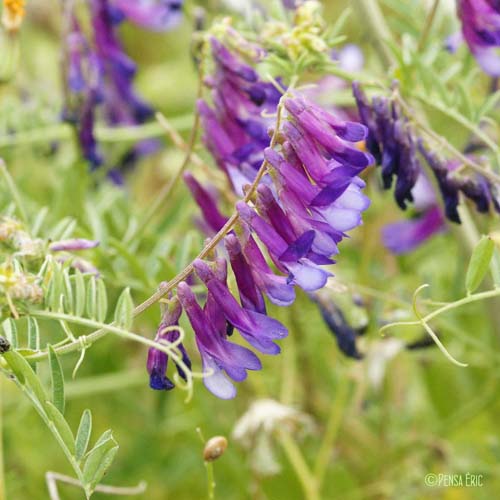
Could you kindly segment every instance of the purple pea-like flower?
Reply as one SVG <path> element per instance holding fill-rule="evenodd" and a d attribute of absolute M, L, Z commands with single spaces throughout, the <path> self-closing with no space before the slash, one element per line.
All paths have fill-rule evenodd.
<path fill-rule="evenodd" d="M 407 253 L 415 249 L 431 237 L 445 230 L 445 221 L 440 206 L 434 206 L 428 210 L 418 218 L 409 220 L 401 221 L 386 225 L 382 231 L 383 244 L 392 252 L 396 254 L 400 254 Z"/>
<path fill-rule="evenodd" d="M 204 223 L 212 234 L 218 232 L 223 227 L 227 220 L 227 218 L 220 213 L 215 200 L 211 193 L 200 184 L 188 170 L 184 174 L 184 180 L 190 191 L 193 197 L 199 206 L 203 216 Z"/>
<path fill-rule="evenodd" d="M 203 141 L 214 157 L 219 167 L 227 176 L 235 192 L 242 196 L 244 184 L 252 183 L 263 160 L 263 151 L 270 143 L 268 128 L 272 123 L 271 119 L 263 116 L 263 112 L 275 112 L 281 94 L 272 84 L 261 81 L 255 70 L 238 55 L 231 51 L 219 40 L 211 38 L 211 46 L 216 68 L 214 74 L 206 79 L 206 83 L 212 90 L 213 108 L 204 101 L 199 101 L 198 107 L 204 131 Z M 261 52 L 253 50 L 249 47 L 243 47 L 248 52 L 253 53 L 256 60 L 262 57 Z M 227 36 L 235 36 L 230 29 Z M 242 40 L 237 39 L 238 46 Z"/>
<path fill-rule="evenodd" d="M 148 352 L 147 366 L 147 370 L 150 376 L 150 388 L 157 390 L 172 390 L 175 386 L 172 381 L 167 377 L 166 373 L 168 365 L 168 355 L 164 352 L 151 346 Z M 170 327 L 178 326 L 179 319 L 182 313 L 182 307 L 177 299 L 173 299 L 168 301 L 160 324 L 155 339 L 156 342 L 166 341 L 170 343 L 177 342 L 180 334 L 178 330 Z M 177 347 L 181 354 L 184 365 L 189 369 L 191 367 L 191 363 L 186 351 L 181 342 Z M 179 375 L 185 379 L 186 375 L 180 366 L 176 365 Z"/>
<path fill-rule="evenodd" d="M 462 32 L 465 40 L 470 50 L 484 71 L 492 76 L 500 77 L 500 3 L 496 0 L 458 0 L 458 14 L 462 22 Z"/>
<path fill-rule="evenodd" d="M 281 271 L 288 273 L 288 283 L 298 284 L 302 288 L 307 291 L 313 291 L 323 287 L 331 274 L 320 267 L 307 257 L 311 250 L 315 234 L 313 230 L 308 231 L 304 233 L 295 240 L 289 244 L 270 223 L 266 222 L 256 211 L 252 209 L 245 203 L 239 202 L 236 207 L 241 218 L 249 225 L 266 247 L 272 259 Z"/>
<path fill-rule="evenodd" d="M 245 257 L 240 243 L 237 237 L 233 234 L 228 234 L 225 238 L 225 245 L 229 259 L 236 281 L 241 303 L 245 309 L 254 311 L 262 314 L 266 314 L 266 305 L 261 291 L 255 281 L 252 269 Z"/>
<path fill-rule="evenodd" d="M 90 249 L 97 247 L 101 243 L 98 241 L 79 238 L 73 238 L 75 239 L 70 239 L 53 242 L 49 245 L 49 250 L 57 252 L 58 251 L 76 251 Z"/>
<path fill-rule="evenodd" d="M 219 333 L 196 301 L 196 297 L 190 288 L 184 281 L 177 286 L 178 297 L 189 319 L 196 337 L 196 341 L 202 360 L 203 370 L 206 375 L 203 380 L 207 389 L 215 395 L 222 399 L 230 399 L 235 397 L 236 389 L 229 379 L 225 376 L 223 372 L 234 381 L 243 381 L 247 375 L 247 370 L 260 370 L 262 366 L 258 357 L 250 350 L 242 346 L 230 342 Z"/>
<path fill-rule="evenodd" d="M 226 284 L 221 282 L 210 268 L 204 261 L 197 259 L 193 264 L 197 274 L 207 287 L 208 291 L 214 298 L 229 323 L 234 326 L 250 344 L 264 354 L 278 354 L 280 350 L 279 346 L 273 342 L 276 340 L 284 338 L 288 333 L 285 327 L 276 320 L 250 309 L 246 309 L 239 304 L 229 290 Z"/>

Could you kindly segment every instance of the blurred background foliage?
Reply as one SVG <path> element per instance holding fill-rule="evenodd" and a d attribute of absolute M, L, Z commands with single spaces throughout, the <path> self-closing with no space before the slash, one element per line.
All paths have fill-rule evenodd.
<path fill-rule="evenodd" d="M 230 438 L 236 422 L 256 399 L 271 398 L 305 411 L 314 420 L 313 430 L 298 441 L 307 461 L 314 464 L 329 421 L 333 422 L 334 437 L 321 497 L 327 499 L 493 499 L 500 490 L 500 438 L 498 434 L 500 361 L 498 300 L 470 305 L 438 318 L 435 328 L 454 357 L 470 364 L 466 369 L 451 365 L 435 347 L 406 351 L 399 341 L 414 342 L 426 335 L 422 328 L 397 328 L 382 338 L 378 331 L 383 322 L 411 317 L 412 292 L 423 283 L 430 283 L 430 293 L 435 300 L 454 300 L 465 295 L 464 276 L 470 252 L 458 228 L 435 238 L 408 256 L 392 257 L 381 245 L 380 227 L 401 217 L 390 193 L 381 191 L 376 177 L 369 173 L 368 195 L 374 201 L 361 226 L 341 248 L 332 297 L 344 290 L 362 297 L 370 323 L 358 346 L 366 356 L 360 361 L 348 359 L 339 351 L 315 304 L 302 293 L 292 308 L 272 308 L 272 314 L 291 328 L 281 356 L 264 358 L 264 368 L 240 385 L 236 400 L 218 401 L 197 382 L 193 399 L 185 404 L 183 392 L 157 393 L 150 390 L 145 366 L 146 348 L 108 336 L 91 347 L 75 380 L 69 378 L 78 354 L 61 357 L 67 381 L 67 420 L 75 427 L 84 408 L 92 408 L 95 436 L 110 426 L 121 449 L 104 482 L 127 487 L 145 479 L 149 486 L 142 498 L 154 500 L 205 498 L 207 489 L 201 442 L 195 430 L 201 428 L 205 437 L 225 435 L 230 447 L 215 464 L 217 499 L 303 499 L 299 480 L 278 443 L 272 441 L 282 471 L 266 478 L 251 471 L 252 450 L 245 450 Z M 67 215 L 76 219 L 78 236 L 99 239 L 102 243 L 93 259 L 117 295 L 124 286 L 130 286 L 136 303 L 147 297 L 162 280 L 168 280 L 197 254 L 204 240 L 191 221 L 196 209 L 184 185 L 179 185 L 137 245 L 125 246 L 121 240 L 131 220 L 135 221 L 180 165 L 184 155 L 167 138 L 161 151 L 141 162 L 129 175 L 124 189 L 94 182 L 74 145 L 70 134 L 60 137 L 60 8 L 57 0 L 31 0 L 21 34 L 20 65 L 13 82 L 0 86 L 0 153 L 12 172 L 31 216 L 48 206 L 44 235 Z M 139 64 L 137 88 L 188 137 L 198 77 L 189 54 L 193 22 L 189 15 L 177 29 L 167 34 L 152 34 L 128 25 L 121 30 L 127 51 Z M 71 468 L 38 417 L 12 384 L 1 378 L 3 442 L 7 499 L 46 499 L 45 472 L 51 470 L 71 475 Z M 399 46 L 417 37 L 431 2 L 385 0 L 382 7 Z M 429 488 L 423 478 L 427 473 L 484 474 L 482 488 Z M 363 49 L 368 66 L 378 64 L 363 21 L 353 12 L 343 33 Z M 458 146 L 467 140 L 468 132 L 435 110 L 429 110 L 433 128 Z M 439 52 L 445 37 L 458 28 L 452 11 L 445 1 L 429 45 Z M 153 338 L 160 312 L 155 306 L 136 320 L 136 331 Z M 352 1 L 325 1 L 325 19 L 332 23 Z M 8 132 L 35 132 L 40 134 L 19 144 L 1 142 Z M 195 3 L 206 8 L 208 21 L 228 8 L 216 0 Z M 476 73 L 466 92 L 480 94 L 488 82 Z M 61 498 L 81 498 L 74 487 L 61 485 Z M 406 73 L 401 86 L 412 86 L 421 73 Z M 9 204 L 6 190 L 0 189 L 0 208 L 5 212 Z M 494 229 L 496 222 L 478 220 L 484 232 Z M 48 322 L 44 335 L 52 342 L 57 338 Z M 460 57 L 470 66 L 474 63 L 462 47 Z M 49 380 L 48 368 L 41 364 L 41 378 Z M 110 148 L 125 148 L 123 142 L 112 142 Z M 195 2 L 186 2 L 191 13 Z"/>

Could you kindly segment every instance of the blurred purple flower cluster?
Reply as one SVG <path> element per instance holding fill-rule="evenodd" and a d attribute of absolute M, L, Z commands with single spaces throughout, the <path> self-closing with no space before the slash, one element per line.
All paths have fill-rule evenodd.
<path fill-rule="evenodd" d="M 133 85 L 136 69 L 135 63 L 125 52 L 118 33 L 118 26 L 126 20 L 148 29 L 157 31 L 169 29 L 179 21 L 181 14 L 182 0 L 143 0 L 132 2 L 121 0 L 89 0 L 88 5 L 90 20 L 90 36 L 85 33 L 75 5 L 70 1 L 66 7 L 67 27 L 65 49 L 66 85 L 66 100 L 63 118 L 76 126 L 80 145 L 84 156 L 93 169 L 103 164 L 104 160 L 95 136 L 95 124 L 99 113 L 105 123 L 111 126 L 125 126 L 143 123 L 152 115 L 153 110 L 136 92 Z M 135 146 L 123 159 L 125 163 L 133 160 L 137 155 L 149 152 L 152 147 L 151 141 L 143 141 Z M 119 181 L 119 171 L 114 171 L 114 179 Z"/>

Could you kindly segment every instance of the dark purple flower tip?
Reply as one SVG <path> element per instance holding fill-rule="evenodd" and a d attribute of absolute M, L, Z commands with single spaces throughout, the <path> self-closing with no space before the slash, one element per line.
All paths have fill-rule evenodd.
<path fill-rule="evenodd" d="M 284 253 L 280 255 L 279 260 L 286 263 L 291 262 L 296 262 L 300 259 L 306 256 L 311 250 L 312 245 L 315 237 L 315 231 L 311 230 L 307 231 L 298 238 L 291 244 L 288 247 Z"/>
<path fill-rule="evenodd" d="M 336 200 L 344 193 L 351 183 L 352 179 L 347 177 L 343 179 L 339 178 L 337 182 L 333 182 L 329 183 L 326 187 L 321 190 L 315 198 L 311 201 L 310 205 L 319 207 L 324 206 L 330 205 Z"/>
<path fill-rule="evenodd" d="M 165 376 L 166 375 L 160 373 L 154 370 L 150 375 L 150 388 L 156 390 L 172 390 L 175 386 L 172 381 Z"/>
<path fill-rule="evenodd" d="M 242 248 L 240 242 L 236 236 L 237 235 L 229 233 L 224 239 L 225 246 L 227 251 L 230 258 L 232 257 L 236 257 L 242 254 Z"/>
<path fill-rule="evenodd" d="M 276 200 L 272 191 L 268 186 L 264 184 L 260 184 L 257 188 L 257 191 L 258 195 L 264 204 L 264 205 L 268 206 L 276 202 Z"/>
<path fill-rule="evenodd" d="M 363 169 L 375 163 L 374 157 L 370 153 L 366 153 L 354 148 L 349 147 L 345 147 L 344 151 L 332 151 L 332 157 L 344 164 L 351 165 L 358 168 Z"/>
<path fill-rule="evenodd" d="M 338 347 L 345 355 L 354 359 L 362 359 L 363 356 L 361 355 L 356 346 L 357 332 L 350 326 L 341 310 L 332 302 L 326 304 L 319 300 L 315 300 L 319 307 L 322 316 L 325 322 L 336 339 Z"/>
<path fill-rule="evenodd" d="M 185 281 L 178 283 L 177 290 L 177 295 L 183 307 L 186 308 L 186 305 L 191 305 L 196 302 L 196 298 L 189 285 Z"/>
<path fill-rule="evenodd" d="M 353 122 L 346 122 L 342 125 L 335 126 L 335 129 L 339 136 L 343 139 L 350 142 L 358 142 L 364 140 L 366 137 L 368 132 L 367 128 L 363 125 L 359 123 Z"/>
<path fill-rule="evenodd" d="M 100 241 L 83 239 L 79 238 L 74 239 L 62 240 L 54 242 L 49 245 L 49 249 L 52 251 L 76 251 L 90 249 L 97 247 L 100 243 Z"/>

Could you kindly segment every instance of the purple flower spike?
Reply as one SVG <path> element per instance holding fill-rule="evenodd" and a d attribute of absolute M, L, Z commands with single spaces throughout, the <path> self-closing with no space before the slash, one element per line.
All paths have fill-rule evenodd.
<path fill-rule="evenodd" d="M 49 250 L 57 252 L 58 251 L 74 251 L 90 249 L 97 247 L 100 243 L 99 241 L 83 239 L 76 238 L 74 239 L 62 240 L 54 242 L 49 245 Z"/>
<path fill-rule="evenodd" d="M 148 352 L 147 369 L 150 376 L 150 388 L 157 390 L 172 390 L 175 386 L 166 375 L 168 363 L 168 355 L 164 352 L 151 346 Z M 178 340 L 179 336 L 178 330 L 173 329 L 169 331 L 168 327 L 177 326 L 182 310 L 177 298 L 168 302 L 156 335 L 155 341 L 159 342 L 163 341 L 174 342 Z M 190 369 L 191 363 L 183 345 L 181 343 L 178 347 L 182 355 L 184 364 Z M 184 371 L 177 365 L 178 372 L 181 377 L 186 378 Z"/>
<path fill-rule="evenodd" d="M 207 317 L 197 302 L 194 294 L 186 282 L 181 282 L 178 286 L 178 298 L 187 314 L 196 336 L 196 341 L 202 360 L 203 370 L 206 375 L 203 380 L 207 389 L 221 399 L 233 399 L 236 395 L 236 389 L 223 372 L 236 381 L 243 381 L 246 377 L 246 370 L 260 370 L 262 366 L 257 356 L 250 350 L 242 346 L 232 343 L 221 337 Z"/>
<path fill-rule="evenodd" d="M 281 96 L 272 84 L 261 81 L 257 73 L 236 51 L 230 50 L 219 40 L 212 38 L 211 45 L 215 68 L 214 74 L 206 78 L 206 83 L 212 90 L 212 107 L 204 101 L 199 101 L 198 106 L 204 131 L 203 140 L 220 168 L 228 177 L 236 194 L 242 195 L 244 186 L 253 181 L 263 160 L 263 151 L 270 143 L 268 131 L 274 119 L 263 116 L 263 112 L 274 113 Z M 263 56 L 262 52 L 243 42 L 245 55 L 253 54 L 254 62 L 258 62 Z M 234 46 L 242 46 L 242 37 L 229 28 L 225 36 L 234 37 Z"/>
<path fill-rule="evenodd" d="M 382 237 L 385 246 L 395 254 L 404 254 L 412 251 L 433 236 L 445 230 L 446 226 L 440 207 L 436 206 L 424 213 L 419 219 L 401 221 L 386 225 L 382 231 Z"/>
<path fill-rule="evenodd" d="M 458 13 L 462 23 L 462 32 L 465 40 L 470 50 L 483 70 L 492 76 L 500 77 L 500 3 L 495 0 L 459 0 L 458 5 Z"/>
<path fill-rule="evenodd" d="M 227 286 L 219 281 L 209 267 L 204 261 L 197 259 L 193 264 L 197 273 L 217 302 L 226 317 L 227 321 L 233 325 L 250 344 L 264 354 L 278 354 L 280 350 L 279 346 L 272 341 L 284 338 L 288 333 L 286 328 L 279 322 L 260 313 L 241 307 L 232 295 Z"/>
<path fill-rule="evenodd" d="M 169 28 L 180 16 L 181 0 L 88 0 L 87 4 L 90 12 L 90 37 L 85 36 L 76 17 L 76 8 L 68 6 L 68 19 L 69 31 L 66 35 L 67 41 L 65 45 L 65 65 L 67 69 L 66 86 L 66 100 L 62 118 L 76 126 L 80 145 L 84 156 L 94 169 L 102 165 L 104 161 L 94 135 L 94 127 L 96 120 L 103 120 L 108 126 L 133 125 L 143 123 L 152 116 L 153 110 L 136 92 L 133 85 L 137 65 L 125 54 L 116 26 L 127 18 L 149 29 L 160 30 Z M 138 158 L 151 152 L 150 141 L 144 141 L 132 146 L 115 165 L 110 165 L 112 174 L 108 177 L 115 182 L 121 180 L 118 170 L 124 170 Z"/>

